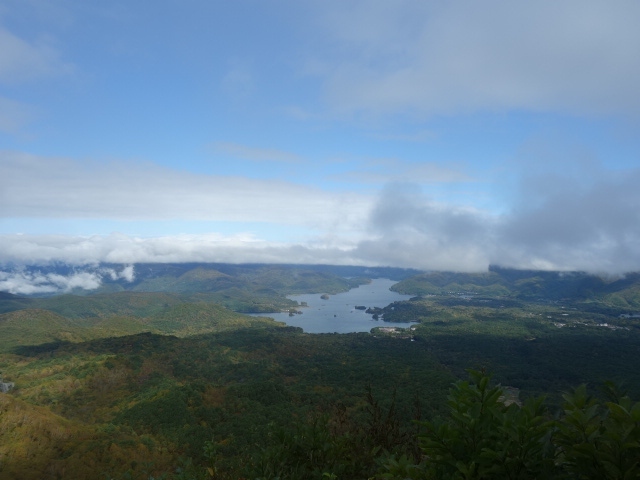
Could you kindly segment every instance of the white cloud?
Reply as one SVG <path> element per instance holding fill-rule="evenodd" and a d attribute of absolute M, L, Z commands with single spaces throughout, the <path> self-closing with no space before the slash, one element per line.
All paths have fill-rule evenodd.
<path fill-rule="evenodd" d="M 77 288 L 88 290 L 92 290 L 98 288 L 101 284 L 101 276 L 94 272 L 77 272 L 67 276 L 53 273 L 29 272 L 17 270 L 19 271 L 0 271 L 0 291 L 8 291 L 9 293 L 26 295 L 55 293 L 62 292 L 68 292 Z"/>
<path fill-rule="evenodd" d="M 60 293 L 66 293 L 75 289 L 94 290 L 100 287 L 105 276 L 114 281 L 122 279 L 131 282 L 135 279 L 135 270 L 133 265 L 124 266 L 120 271 L 114 268 L 102 267 L 96 268 L 89 265 L 83 265 L 70 273 L 64 274 L 38 269 L 27 269 L 22 266 L 0 270 L 0 291 L 6 291 L 13 294 L 24 295 Z M 39 262 L 44 265 L 48 262 Z"/>
<path fill-rule="evenodd" d="M 590 272 L 616 274 L 640 270 L 640 194 L 635 187 L 640 183 L 640 169 L 630 170 L 620 173 L 608 172 L 596 168 L 586 177 L 525 175 L 520 194 L 525 201 L 516 201 L 508 213 L 497 215 L 469 207 L 438 203 L 424 194 L 418 186 L 410 184 L 391 185 L 382 192 L 368 219 L 368 228 L 359 239 L 327 230 L 316 238 L 301 242 L 267 242 L 250 235 L 179 235 L 150 238 L 140 238 L 117 234 L 90 237 L 18 235 L 0 235 L 0 264 L 46 264 L 60 262 L 81 265 L 101 262 L 129 265 L 119 272 L 103 273 L 133 281 L 134 263 L 175 262 L 280 263 L 337 264 L 408 267 L 429 270 L 485 271 L 490 264 L 519 268 L 562 270 L 581 270 Z M 62 283 L 56 288 L 69 288 Z"/>
<path fill-rule="evenodd" d="M 606 172 L 595 169 L 589 174 L 580 176 L 543 174 L 531 175 L 524 180 L 521 192 L 528 200 L 517 203 L 510 213 L 504 217 L 499 230 L 500 239 L 503 250 L 500 257 L 506 262 L 519 262 L 522 266 L 531 268 L 538 263 L 552 265 L 564 269 L 585 269 L 616 273 L 640 270 L 640 192 L 637 187 L 640 182 L 640 169 L 632 169 L 620 172 Z"/>
<path fill-rule="evenodd" d="M 12 178 L 25 188 L 5 194 L 2 203 L 5 215 L 33 208 L 34 214 L 47 215 L 125 215 L 157 219 L 166 218 L 166 209 L 196 217 L 215 218 L 218 213 L 208 213 L 207 206 L 220 202 L 222 216 L 226 215 L 224 208 L 235 209 L 235 222 L 250 219 L 273 223 L 310 224 L 318 226 L 316 237 L 284 242 L 269 242 L 249 233 L 178 235 L 144 238 L 120 234 L 85 236 L 38 235 L 0 235 L 0 264 L 46 264 L 62 262 L 78 265 L 105 263 L 128 265 L 143 262 L 316 263 L 401 266 L 434 270 L 480 271 L 492 264 L 518 268 L 591 271 L 615 274 L 640 270 L 640 170 L 606 171 L 593 162 L 558 165 L 555 169 L 526 167 L 517 185 L 515 197 L 497 214 L 466 206 L 437 202 L 412 182 L 387 186 L 373 204 L 360 198 L 355 207 L 327 198 L 329 194 L 284 183 L 255 182 L 237 179 L 237 185 L 251 186 L 260 192 L 248 203 L 244 197 L 247 188 L 227 189 L 232 180 L 187 175 L 176 179 L 176 174 L 152 167 L 145 175 L 130 167 L 121 181 L 119 171 L 91 172 L 73 162 L 68 163 L 69 179 L 59 170 L 66 163 L 26 157 L 23 167 L 36 174 L 34 179 L 14 168 Z M 119 271 L 98 273 L 132 281 L 135 274 L 132 266 Z M 195 202 L 184 203 L 182 195 L 194 194 L 206 207 L 197 207 Z M 78 201 L 67 204 L 64 199 L 65 188 L 73 189 Z M 168 195 L 179 204 L 171 207 L 163 196 Z M 143 185 L 147 191 L 135 191 L 134 184 Z M 188 211 L 190 205 L 201 210 Z"/>
<path fill-rule="evenodd" d="M 317 263 L 400 266 L 427 269 L 467 271 L 485 270 L 491 264 L 513 267 L 617 273 L 640 270 L 640 170 L 608 171 L 593 162 L 560 165 L 555 168 L 526 168 L 521 174 L 516 195 L 499 215 L 463 205 L 437 202 L 411 182 L 387 187 L 377 199 L 356 195 L 340 196 L 287 183 L 187 174 L 150 166 L 145 171 L 134 165 L 90 168 L 73 161 L 7 154 L 0 166 L 0 211 L 5 218 L 14 216 L 152 219 L 185 218 L 264 222 L 268 224 L 313 226 L 317 237 L 270 243 L 250 233 L 179 235 L 144 238 L 120 234 L 85 236 L 39 235 L 0 235 L 0 265 L 66 263 L 77 265 L 104 263 L 128 265 L 144 262 Z M 133 281 L 134 268 L 119 271 L 99 273 Z M 51 278 L 46 281 L 60 289 L 68 288 Z M 30 283 L 43 290 L 47 284 L 35 282 Z"/>
<path fill-rule="evenodd" d="M 82 219 L 155 220 L 187 220 L 249 222 L 264 222 L 318 229 L 352 230 L 362 225 L 371 206 L 372 199 L 364 195 L 347 192 L 329 192 L 283 181 L 261 180 L 239 177 L 195 174 L 164 168 L 153 164 L 121 163 L 102 165 L 57 158 L 49 158 L 13 152 L 0 152 L 0 218 L 59 218 Z"/>
<path fill-rule="evenodd" d="M 370 229 L 371 239 L 361 242 L 352 254 L 362 259 L 375 259 L 378 263 L 425 269 L 471 271 L 486 270 L 490 264 L 518 268 L 554 270 L 582 270 L 591 272 L 617 274 L 640 270 L 640 191 L 636 188 L 640 181 L 640 169 L 612 173 L 592 166 L 592 171 L 576 176 L 549 173 L 524 176 L 516 200 L 506 214 L 496 215 L 473 209 L 437 203 L 424 195 L 416 186 L 401 185 L 385 190 L 371 216 Z"/>
<path fill-rule="evenodd" d="M 132 265 L 128 265 L 119 273 L 119 277 L 124 279 L 129 282 L 133 282 L 135 278 L 135 273 L 134 266 Z"/>
<path fill-rule="evenodd" d="M 100 269 L 99 272 L 101 275 L 105 275 L 110 276 L 111 280 L 115 281 L 119 279 L 123 279 L 130 283 L 135 280 L 135 269 L 134 265 L 127 265 L 119 272 L 112 268 L 107 268 L 105 267 Z"/>
<path fill-rule="evenodd" d="M 391 183 L 420 183 L 425 185 L 443 183 L 451 184 L 465 182 L 472 182 L 473 178 L 466 173 L 464 167 L 460 165 L 431 162 L 408 162 L 392 158 L 387 159 L 382 158 L 378 159 L 371 159 L 363 163 L 360 168 L 344 173 L 334 175 L 330 178 L 336 181 L 354 181 L 368 183 L 386 184 Z"/>
<path fill-rule="evenodd" d="M 514 2 L 508 0 L 428 2 L 405 0 L 397 2 L 361 1 L 327 5 L 320 3 L 329 53 L 316 70 L 325 80 L 329 100 L 337 111 L 347 113 L 381 114 L 410 112 L 429 115 L 522 109 L 537 111 L 556 111 L 582 114 L 639 113 L 640 58 L 637 54 L 640 37 L 637 21 L 640 16 L 640 4 L 634 1 L 613 2 L 597 0 Z"/>
<path fill-rule="evenodd" d="M 58 262 L 76 265 L 96 264 L 101 262 L 130 265 L 119 272 L 105 270 L 97 271 L 101 275 L 107 275 L 132 281 L 134 277 L 133 263 L 141 263 L 219 262 L 236 263 L 311 263 L 362 264 L 362 260 L 349 255 L 354 243 L 333 237 L 312 241 L 306 244 L 265 242 L 248 235 L 223 236 L 219 234 L 179 235 L 149 238 L 141 238 L 117 234 L 87 237 L 52 235 L 0 235 L 0 265 L 47 265 Z"/>
<path fill-rule="evenodd" d="M 355 253 L 361 258 L 375 260 L 378 264 L 417 268 L 429 270 L 484 271 L 489 267 L 496 218 L 486 213 L 475 209 L 436 203 L 421 192 L 420 188 L 413 184 L 406 183 L 389 186 L 382 193 L 370 219 L 369 231 L 370 238 L 359 243 Z"/>

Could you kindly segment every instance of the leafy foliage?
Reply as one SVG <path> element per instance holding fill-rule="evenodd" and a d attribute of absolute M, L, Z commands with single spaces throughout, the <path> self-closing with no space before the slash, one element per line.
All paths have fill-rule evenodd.
<path fill-rule="evenodd" d="M 616 401 L 611 401 L 604 404 L 589 396 L 585 386 L 581 385 L 570 394 L 565 394 L 564 415 L 563 421 L 559 422 L 555 440 L 559 448 L 559 461 L 573 478 L 582 479 L 592 478 L 611 479 L 627 479 L 640 477 L 640 402 L 634 404 L 629 397 L 623 396 Z"/>
<path fill-rule="evenodd" d="M 502 387 L 490 385 L 490 377 L 476 371 L 470 371 L 471 381 L 459 381 L 454 386 L 448 399 L 449 415 L 445 420 L 423 422 L 424 432 L 420 437 L 420 445 L 424 454 L 420 463 L 410 463 L 407 457 L 386 459 L 381 477 L 390 479 L 409 478 L 444 479 L 534 479 L 538 478 L 607 479 L 621 479 L 638 478 L 640 474 L 640 403 L 634 403 L 626 396 L 604 403 L 588 395 L 584 384 L 564 396 L 564 414 L 552 419 L 541 398 L 528 400 L 522 407 L 516 403 L 505 404 Z"/>
<path fill-rule="evenodd" d="M 428 478 L 505 479 L 547 478 L 553 464 L 547 454 L 550 424 L 545 418 L 542 398 L 529 400 L 522 408 L 514 402 L 507 406 L 500 400 L 504 393 L 500 387 L 489 385 L 489 377 L 472 370 L 470 374 L 472 382 L 457 382 L 449 398 L 450 420 L 446 422 L 424 422 L 426 433 L 420 437 L 421 446 L 428 459 L 424 467 Z"/>

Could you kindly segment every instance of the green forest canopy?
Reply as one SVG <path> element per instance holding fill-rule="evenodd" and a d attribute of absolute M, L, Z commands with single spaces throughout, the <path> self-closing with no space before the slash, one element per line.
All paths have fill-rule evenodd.
<path fill-rule="evenodd" d="M 225 268 L 199 265 L 159 271 L 127 289 L 112 285 L 93 295 L 66 295 L 44 298 L 1 295 L 0 306 L 0 372 L 5 382 L 15 382 L 15 389 L 0 395 L 0 478 L 96 478 L 96 474 L 111 478 L 510 478 L 636 478 L 638 406 L 631 399 L 640 397 L 640 374 L 635 367 L 640 341 L 636 312 L 638 284 L 635 276 L 614 280 L 595 279 L 587 275 L 495 270 L 481 275 L 404 272 L 395 288 L 416 297 L 384 308 L 385 320 L 418 321 L 411 334 L 307 334 L 267 319 L 238 314 L 253 304 L 257 309 L 290 307 L 286 295 L 304 290 L 319 293 L 340 291 L 367 281 L 363 271 L 352 269 L 349 281 L 342 276 L 345 270 L 276 266 L 237 266 Z M 470 431 L 484 440 L 469 447 Z M 516 447 L 528 452 L 526 458 L 512 453 Z M 162 286 L 162 291 L 149 291 L 150 285 Z M 492 381 L 478 371 L 493 372 Z M 506 407 L 504 397 L 516 402 Z M 579 438 L 578 430 L 591 432 Z"/>

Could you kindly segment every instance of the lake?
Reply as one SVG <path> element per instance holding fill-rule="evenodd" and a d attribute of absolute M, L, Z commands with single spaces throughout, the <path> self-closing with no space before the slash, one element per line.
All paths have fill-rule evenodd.
<path fill-rule="evenodd" d="M 384 307 L 394 302 L 409 299 L 412 295 L 405 295 L 390 291 L 389 288 L 397 282 L 389 279 L 374 279 L 371 283 L 352 289 L 347 292 L 331 295 L 326 299 L 322 299 L 320 294 L 310 294 L 294 295 L 287 297 L 300 303 L 306 302 L 308 306 L 297 308 L 304 313 L 291 316 L 287 313 L 260 314 L 278 321 L 283 322 L 290 326 L 300 327 L 307 333 L 334 333 L 369 332 L 372 328 L 380 326 L 394 326 L 404 328 L 409 327 L 413 323 L 388 322 L 373 320 L 371 315 L 362 310 L 357 310 L 354 306 L 379 307 Z"/>

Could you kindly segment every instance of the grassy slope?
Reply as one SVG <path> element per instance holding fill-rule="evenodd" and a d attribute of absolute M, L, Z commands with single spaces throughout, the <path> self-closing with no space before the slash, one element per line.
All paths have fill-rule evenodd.
<path fill-rule="evenodd" d="M 280 325 L 270 319 L 251 317 L 233 312 L 218 304 L 207 302 L 188 303 L 174 295 L 154 293 L 120 292 L 92 297 L 78 297 L 67 295 L 50 299 L 41 299 L 40 304 L 65 313 L 66 317 L 46 309 L 26 309 L 0 314 L 0 351 L 8 352 L 22 345 L 36 345 L 54 342 L 78 342 L 91 339 L 127 335 L 144 332 L 150 332 L 180 336 L 186 336 L 261 325 Z"/>
<path fill-rule="evenodd" d="M 2 313 L 29 308 L 33 308 L 33 305 L 35 300 L 30 298 L 22 297 L 5 292 L 0 292 L 0 314 Z"/>
<path fill-rule="evenodd" d="M 159 312 L 168 307 L 186 301 L 178 295 L 156 292 L 149 292 L 143 293 L 123 291 L 109 294 L 99 294 L 87 296 L 63 295 L 38 300 L 40 308 L 47 309 L 69 318 L 84 319 L 90 324 L 91 319 L 105 318 L 115 315 L 143 317 L 147 317 Z"/>
<path fill-rule="evenodd" d="M 0 351 L 8 351 L 20 345 L 39 344 L 51 342 L 67 341 L 76 342 L 91 338 L 90 334 L 84 328 L 73 321 L 46 310 L 34 309 L 27 309 L 8 313 L 0 314 Z"/>

